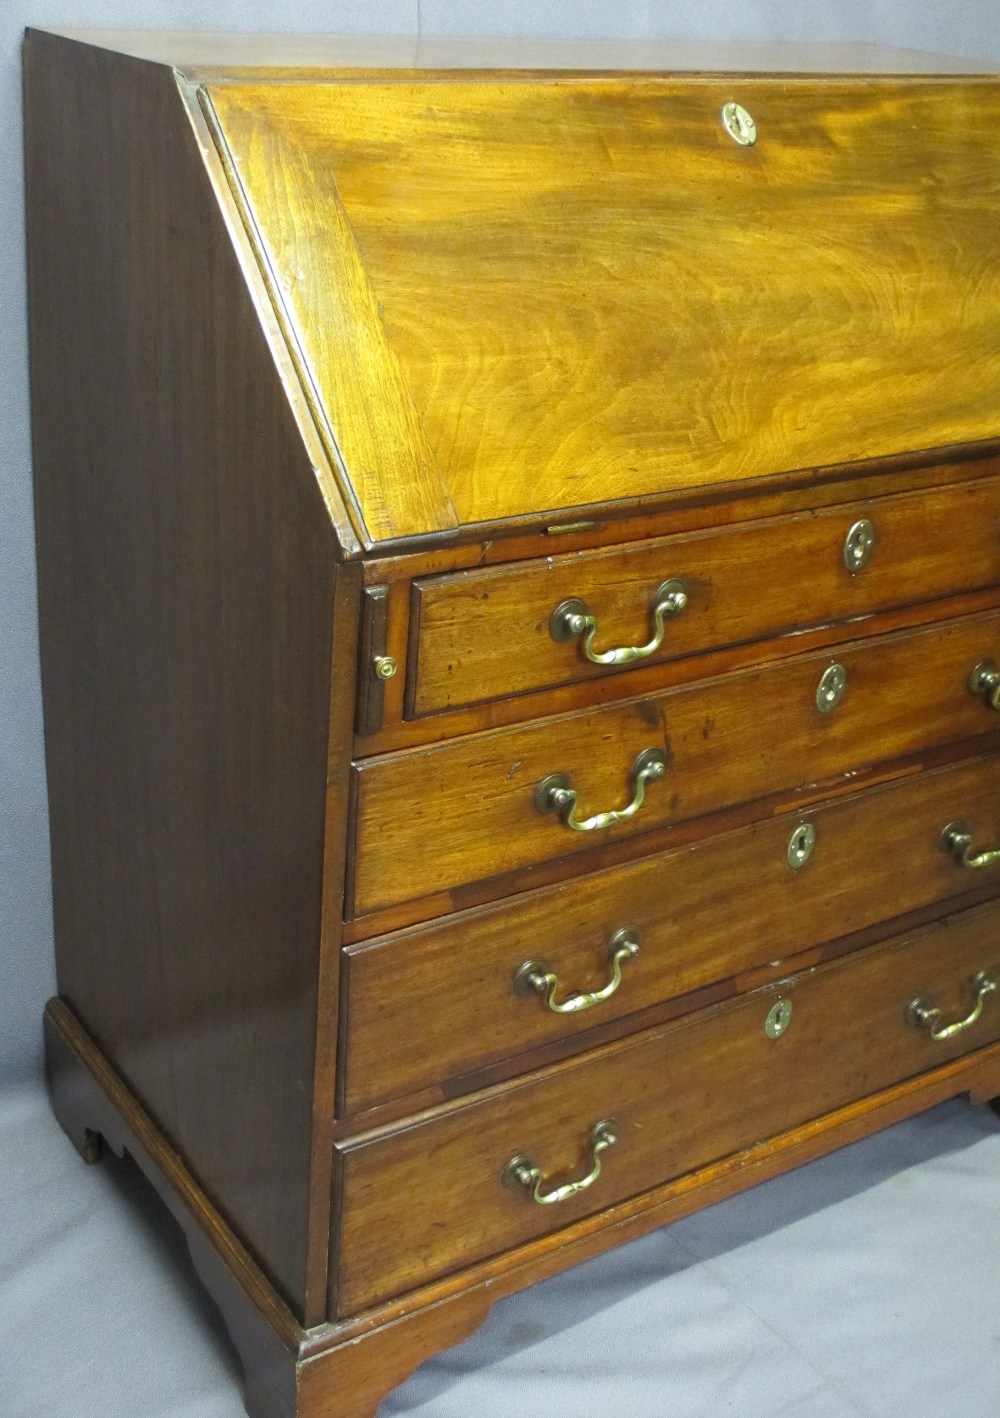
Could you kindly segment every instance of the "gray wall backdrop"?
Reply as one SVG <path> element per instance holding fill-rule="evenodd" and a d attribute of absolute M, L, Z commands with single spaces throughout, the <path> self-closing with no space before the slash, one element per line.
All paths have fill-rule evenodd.
<path fill-rule="evenodd" d="M 723 0 L 473 0 L 214 0 L 214 4 L 161 0 L 2 0 L 0 7 L 0 814 L 0 1085 L 41 1075 L 41 1007 L 54 988 L 48 837 L 38 659 L 28 411 L 21 137 L 20 43 L 25 25 L 52 26 L 511 35 L 653 37 L 697 41 L 817 41 L 882 43 L 928 49 L 995 63 L 1000 60 L 1000 9 L 994 0 L 936 0 L 916 7 L 906 0 L 764 0 L 743 4 Z"/>

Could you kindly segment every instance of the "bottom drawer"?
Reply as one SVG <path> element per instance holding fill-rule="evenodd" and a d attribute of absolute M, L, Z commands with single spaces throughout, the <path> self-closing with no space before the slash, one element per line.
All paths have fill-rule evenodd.
<path fill-rule="evenodd" d="M 342 1316 L 548 1232 L 1000 1038 L 1000 950 L 994 901 L 873 948 L 548 1069 L 413 1123 L 340 1144 L 341 1207 L 337 1310 Z M 594 1125 L 611 1121 L 603 1134 Z"/>

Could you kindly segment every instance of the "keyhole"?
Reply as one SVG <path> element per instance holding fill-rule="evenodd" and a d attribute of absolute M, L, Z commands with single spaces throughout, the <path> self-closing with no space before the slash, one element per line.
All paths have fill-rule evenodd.
<path fill-rule="evenodd" d="M 845 539 L 843 557 L 845 566 L 853 575 L 867 565 L 875 544 L 875 530 L 869 519 L 862 519 L 851 526 Z"/>
<path fill-rule="evenodd" d="M 754 145 L 757 136 L 755 123 L 749 112 L 740 105 L 734 102 L 728 102 L 723 106 L 721 114 L 724 127 L 734 141 L 743 146 Z"/>
<path fill-rule="evenodd" d="M 802 823 L 793 832 L 789 840 L 787 848 L 787 862 L 793 870 L 799 870 L 807 863 L 811 856 L 815 844 L 816 836 L 815 827 L 810 823 Z"/>
<path fill-rule="evenodd" d="M 818 683 L 816 694 L 816 705 L 821 713 L 827 714 L 840 703 L 846 688 L 846 672 L 843 666 L 836 663 L 825 670 Z"/>
<path fill-rule="evenodd" d="M 791 1000 L 783 998 L 775 1002 L 766 1018 L 764 1027 L 766 1036 L 773 1040 L 780 1038 L 786 1032 L 791 1020 L 793 1010 Z"/>

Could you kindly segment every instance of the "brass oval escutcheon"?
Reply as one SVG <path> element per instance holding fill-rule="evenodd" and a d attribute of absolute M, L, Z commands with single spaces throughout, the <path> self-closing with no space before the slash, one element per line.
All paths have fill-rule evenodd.
<path fill-rule="evenodd" d="M 806 822 L 797 826 L 791 835 L 787 847 L 787 860 L 790 867 L 794 870 L 799 870 L 809 861 L 815 845 L 816 837 L 815 827 L 812 823 Z"/>
<path fill-rule="evenodd" d="M 770 1010 L 765 1020 L 764 1031 L 767 1037 L 772 1040 L 777 1040 L 787 1031 L 793 1014 L 792 1001 L 784 997 L 777 1000 Z"/>
<path fill-rule="evenodd" d="M 856 574 L 867 565 L 875 545 L 875 530 L 871 521 L 862 517 L 851 526 L 846 535 L 843 548 L 843 559 L 846 569 L 852 574 Z"/>
<path fill-rule="evenodd" d="M 839 663 L 829 666 L 823 673 L 818 684 L 815 698 L 816 706 L 821 713 L 827 714 L 837 707 L 842 699 L 847 687 L 847 677 L 845 667 Z"/>
<path fill-rule="evenodd" d="M 750 146 L 756 142 L 757 132 L 755 123 L 748 111 L 736 102 L 727 102 L 721 110 L 722 122 L 727 132 L 734 141 L 742 146 Z"/>

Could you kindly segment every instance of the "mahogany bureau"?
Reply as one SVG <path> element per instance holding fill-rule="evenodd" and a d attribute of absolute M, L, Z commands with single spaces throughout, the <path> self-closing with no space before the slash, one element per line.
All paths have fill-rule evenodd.
<path fill-rule="evenodd" d="M 427 1355 L 469 1334 L 498 1296 L 960 1092 L 984 1103 L 1000 1095 L 1000 260 L 1000 81 L 943 61 L 865 54 L 687 55 L 659 46 L 535 46 L 30 32 L 25 50 L 31 337 L 40 606 L 59 988 L 46 1017 L 52 1103 L 65 1129 L 91 1161 L 105 1142 L 134 1156 L 178 1218 L 241 1353 L 254 1418 L 370 1418 L 381 1398 Z"/>

